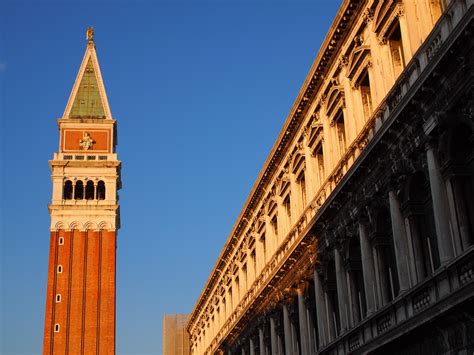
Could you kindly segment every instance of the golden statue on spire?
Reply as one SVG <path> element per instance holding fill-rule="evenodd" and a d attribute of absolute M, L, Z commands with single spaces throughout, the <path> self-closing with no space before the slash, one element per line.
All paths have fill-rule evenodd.
<path fill-rule="evenodd" d="M 93 27 L 89 26 L 91 27 L 88 27 L 86 33 L 86 37 L 89 42 L 93 42 L 94 41 L 93 36 L 94 38 L 94 31 Z"/>

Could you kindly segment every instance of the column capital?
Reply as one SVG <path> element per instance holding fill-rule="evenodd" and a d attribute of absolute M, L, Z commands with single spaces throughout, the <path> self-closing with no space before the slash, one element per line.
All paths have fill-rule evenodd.
<path fill-rule="evenodd" d="M 438 147 L 438 140 L 435 138 L 429 135 L 425 141 L 425 146 L 424 144 L 425 151 L 434 150 L 436 150 Z"/>
<path fill-rule="evenodd" d="M 309 283 L 306 281 L 301 281 L 298 285 L 296 289 L 296 292 L 298 296 L 302 295 L 303 296 L 309 287 Z"/>
<path fill-rule="evenodd" d="M 282 303 L 288 305 L 292 304 L 293 303 L 295 298 L 297 295 L 297 289 L 293 288 L 286 288 L 284 292 L 284 298 L 282 299 Z"/>
<path fill-rule="evenodd" d="M 361 210 L 361 212 L 358 216 L 358 220 L 357 222 L 359 226 L 359 230 L 360 230 L 360 226 L 363 226 L 363 228 L 367 228 L 368 224 L 370 223 L 369 218 L 369 217 L 366 210 Z"/>

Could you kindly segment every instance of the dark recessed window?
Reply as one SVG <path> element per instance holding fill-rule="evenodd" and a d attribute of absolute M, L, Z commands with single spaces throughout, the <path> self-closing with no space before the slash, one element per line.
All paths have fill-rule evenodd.
<path fill-rule="evenodd" d="M 77 200 L 82 200 L 84 197 L 84 186 L 83 182 L 79 180 L 79 181 L 76 182 L 75 189 L 74 198 Z"/>

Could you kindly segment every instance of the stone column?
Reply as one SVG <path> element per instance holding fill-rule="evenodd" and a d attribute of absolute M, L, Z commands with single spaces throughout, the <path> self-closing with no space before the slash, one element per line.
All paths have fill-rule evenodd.
<path fill-rule="evenodd" d="M 278 354 L 277 336 L 276 327 L 274 316 L 271 316 L 270 319 L 270 328 L 271 348 L 271 354 Z"/>
<path fill-rule="evenodd" d="M 361 250 L 362 266 L 363 277 L 366 296 L 366 300 L 367 314 L 370 314 L 374 312 L 376 308 L 376 297 L 375 288 L 373 287 L 375 280 L 374 264 L 374 260 L 370 243 L 365 225 L 359 221 L 359 233 Z"/>
<path fill-rule="evenodd" d="M 352 269 L 347 272 L 348 284 L 349 293 L 351 309 L 351 327 L 359 323 L 362 317 L 361 312 L 363 312 L 361 308 L 362 308 L 362 295 L 359 296 L 359 288 L 357 282 L 357 271 Z"/>
<path fill-rule="evenodd" d="M 249 354 L 251 355 L 255 355 L 255 351 L 254 344 L 252 337 L 250 337 L 249 342 Z"/>
<path fill-rule="evenodd" d="M 297 355 L 299 354 L 299 349 L 298 336 L 296 327 L 297 327 L 293 321 L 295 320 L 293 319 L 294 320 L 290 322 L 291 330 L 292 337 L 291 335 L 292 343 L 292 354 Z M 292 319 L 291 315 L 290 317 L 290 321 Z"/>
<path fill-rule="evenodd" d="M 443 264 L 450 260 L 454 255 L 453 243 L 450 231 L 450 214 L 448 201 L 445 184 L 440 171 L 438 157 L 434 147 L 432 143 L 428 143 L 426 147 L 427 159 L 430 184 L 431 192 L 432 196 L 433 208 L 440 259 L 441 264 Z"/>
<path fill-rule="evenodd" d="M 405 222 L 407 233 L 407 238 L 409 242 L 409 248 L 411 244 L 411 250 L 413 261 L 413 269 L 411 273 L 412 285 L 414 285 L 423 280 L 429 272 L 427 272 L 424 261 L 423 250 L 421 242 L 421 234 L 420 236 L 418 217 L 415 215 L 410 215 L 405 218 Z M 429 255 L 428 258 L 432 258 Z"/>
<path fill-rule="evenodd" d="M 399 290 L 402 292 L 410 288 L 409 277 L 410 270 L 409 267 L 409 262 L 410 264 L 408 245 L 405 226 L 403 217 L 400 211 L 400 204 L 396 192 L 392 189 L 389 193 L 390 212 L 395 253 L 397 268 L 399 283 Z"/>
<path fill-rule="evenodd" d="M 328 343 L 335 339 L 339 334 L 339 329 L 337 324 L 335 308 L 332 292 L 333 294 L 334 290 L 325 290 L 325 308 L 327 324 L 327 341 Z"/>
<path fill-rule="evenodd" d="M 292 355 L 292 343 L 293 345 L 291 330 L 291 323 L 287 304 L 283 303 L 283 314 L 284 330 L 285 350 L 285 355 Z"/>
<path fill-rule="evenodd" d="M 347 295 L 347 283 L 342 258 L 338 249 L 339 248 L 335 248 L 335 259 L 336 277 L 336 281 L 338 298 L 339 312 L 341 328 L 341 333 L 348 328 L 349 309 L 348 305 L 349 301 Z"/>
<path fill-rule="evenodd" d="M 308 333 L 308 340 L 309 344 L 308 348 L 309 354 L 315 354 L 317 351 L 315 335 L 315 325 L 314 316 L 315 312 L 309 307 L 307 305 L 306 310 L 307 325 Z"/>
<path fill-rule="evenodd" d="M 301 355 L 310 355 L 309 350 L 309 342 L 308 325 L 308 321 L 306 315 L 306 306 L 304 300 L 305 292 L 307 288 L 307 284 L 302 284 L 297 288 L 298 304 L 298 314 L 300 335 L 301 349 Z"/>
<path fill-rule="evenodd" d="M 242 345 L 241 348 L 241 355 L 246 355 L 246 353 L 244 345 Z"/>
<path fill-rule="evenodd" d="M 327 323 L 325 307 L 325 297 L 320 278 L 316 269 L 314 271 L 315 299 L 316 303 L 316 317 L 318 332 L 318 337 L 320 346 L 325 345 L 327 338 Z"/>
<path fill-rule="evenodd" d="M 379 244 L 373 248 L 375 265 L 376 273 L 377 286 L 379 299 L 378 300 L 378 305 L 382 306 L 386 304 L 390 301 L 390 289 L 389 280 L 386 271 L 387 267 L 385 257 L 385 245 Z"/>
<path fill-rule="evenodd" d="M 259 337 L 259 354 L 262 355 L 266 355 L 265 352 L 264 334 L 263 328 L 262 327 L 264 326 L 260 326 L 258 329 Z"/>

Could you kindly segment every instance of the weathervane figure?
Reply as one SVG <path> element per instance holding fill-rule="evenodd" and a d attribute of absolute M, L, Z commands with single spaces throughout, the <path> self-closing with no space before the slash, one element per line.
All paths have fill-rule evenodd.
<path fill-rule="evenodd" d="M 93 27 L 90 26 L 90 28 L 89 26 L 86 32 L 86 37 L 88 41 L 92 41 L 93 43 L 94 31 Z"/>

